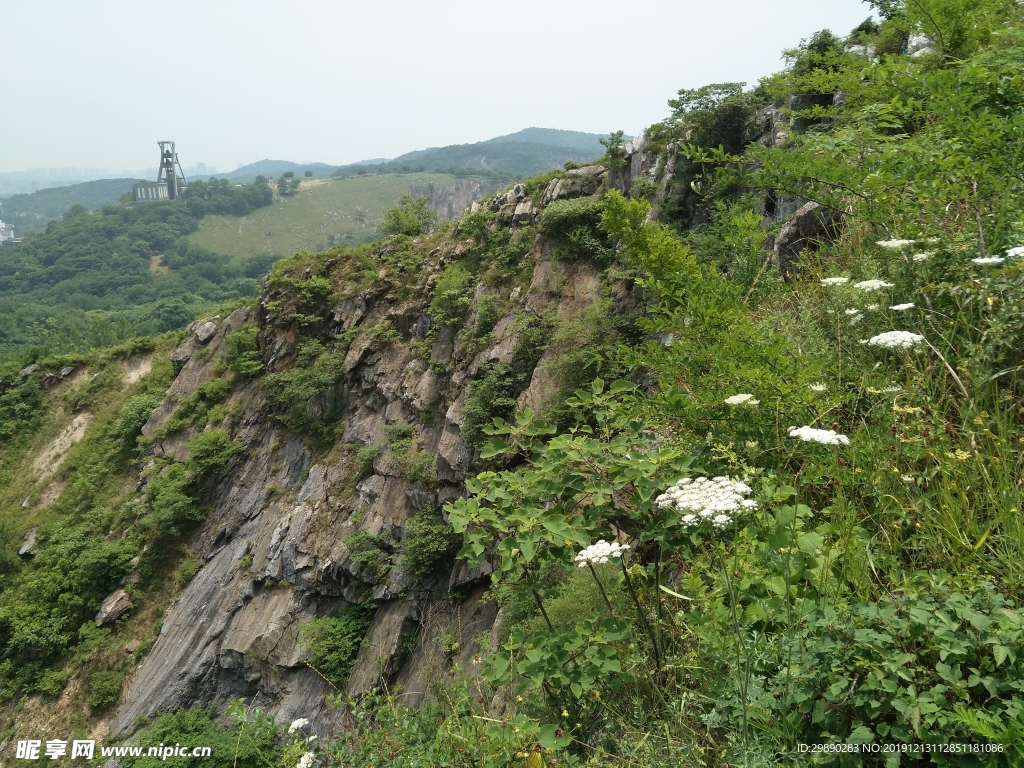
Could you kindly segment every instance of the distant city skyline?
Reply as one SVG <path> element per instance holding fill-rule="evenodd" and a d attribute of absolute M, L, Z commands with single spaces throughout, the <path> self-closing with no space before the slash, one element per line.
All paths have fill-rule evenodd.
<path fill-rule="evenodd" d="M 826 27 L 843 36 L 870 14 L 861 0 L 779 0 L 769 5 L 751 0 L 642 0 L 628 6 L 607 0 L 522 0 L 513 7 L 462 0 L 431 3 L 298 0 L 287 5 L 267 0 L 179 0 L 173 7 L 127 0 L 0 2 L 0 72 L 4 72 L 4 117 L 0 124 L 0 174 L 43 168 L 143 169 L 155 162 L 157 139 L 175 139 L 183 164 L 202 162 L 224 170 L 266 158 L 344 164 L 436 146 L 470 143 L 536 126 L 600 133 L 621 129 L 633 135 L 668 115 L 667 101 L 679 90 L 716 82 L 746 81 L 749 85 L 782 67 L 781 52 Z M 174 39 L 173 52 L 155 41 Z M 127 41 L 140 56 L 125 54 Z"/>

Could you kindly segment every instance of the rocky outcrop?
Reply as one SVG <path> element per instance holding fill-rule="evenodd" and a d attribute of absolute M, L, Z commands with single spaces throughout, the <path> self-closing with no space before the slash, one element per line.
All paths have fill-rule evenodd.
<path fill-rule="evenodd" d="M 37 546 L 37 537 L 38 527 L 33 527 L 27 532 L 17 553 L 19 557 L 26 558 L 34 557 Z"/>
<path fill-rule="evenodd" d="M 101 627 L 111 624 L 130 610 L 133 606 L 131 599 L 127 592 L 123 589 L 119 588 L 105 598 L 100 607 L 94 619 L 96 626 Z"/>
<path fill-rule="evenodd" d="M 414 197 L 424 197 L 428 199 L 430 208 L 443 220 L 457 220 L 473 202 L 493 194 L 504 187 L 502 183 L 488 179 L 460 179 L 455 184 L 442 186 L 433 185 L 415 186 L 410 189 L 410 194 Z"/>
<path fill-rule="evenodd" d="M 344 283 L 332 300 L 302 310 L 302 336 L 294 319 L 297 290 L 270 286 L 254 310 L 245 308 L 195 324 L 171 356 L 178 375 L 143 429 L 155 459 L 185 461 L 194 426 L 166 433 L 177 406 L 226 369 L 230 333 L 255 322 L 267 372 L 286 371 L 294 365 L 304 338 L 312 334 L 328 343 L 342 333 L 355 334 L 341 362 L 338 383 L 303 404 L 310 423 L 331 423 L 332 445 L 302 437 L 276 419 L 261 379 L 237 383 L 225 406 L 232 415 L 220 424 L 241 447 L 224 478 L 203 499 L 212 512 L 189 544 L 202 566 L 164 617 L 159 637 L 133 676 L 126 699 L 110 725 L 111 737 L 125 737 L 142 718 L 181 707 L 226 706 L 233 698 L 246 697 L 282 722 L 304 716 L 322 733 L 338 730 L 344 712 L 325 703 L 332 686 L 308 666 L 301 626 L 351 603 L 373 606 L 375 616 L 348 680 L 347 691 L 354 696 L 386 679 L 404 685 L 409 702 L 417 702 L 456 660 L 468 667 L 477 649 L 474 638 L 494 626 L 497 605 L 482 599 L 492 569 L 487 565 L 471 569 L 451 560 L 429 578 L 408 573 L 399 557 L 410 517 L 463 496 L 466 476 L 477 469 L 478 458 L 461 436 L 470 383 L 491 364 L 512 362 L 523 323 L 550 311 L 563 320 L 576 320 L 602 293 L 602 273 L 590 261 L 552 262 L 539 242 L 531 255 L 536 261 L 531 282 L 499 291 L 483 282 L 476 289 L 466 325 L 473 328 L 483 299 L 503 301 L 504 313 L 487 336 L 488 348 L 469 350 L 451 326 L 432 332 L 428 294 L 440 271 L 467 244 L 448 244 L 423 256 L 427 269 L 415 285 L 389 282 L 386 243 L 374 256 L 382 260 L 376 279 L 360 288 Z M 486 202 L 498 226 L 517 227 L 535 218 L 541 210 L 518 185 Z M 415 454 L 433 458 L 430 483 L 411 478 L 403 457 L 388 448 L 388 429 L 400 421 L 412 425 Z M 542 409 L 558 388 L 549 365 L 538 369 L 521 397 L 522 406 Z M 599 181 L 605 171 L 597 167 L 565 175 L 569 183 Z M 376 446 L 380 451 L 362 477 L 356 455 L 362 446 Z M 305 270 L 299 279 L 335 274 L 331 260 Z M 369 538 L 380 548 L 377 562 L 352 549 Z M 381 344 L 376 332 L 385 321 L 400 340 Z"/>
<path fill-rule="evenodd" d="M 833 241 L 837 236 L 842 224 L 842 213 L 826 208 L 815 202 L 808 202 L 798 209 L 782 228 L 776 240 L 776 259 L 781 273 L 788 279 L 796 269 L 801 253 L 805 250 L 817 250 L 824 243 Z"/>

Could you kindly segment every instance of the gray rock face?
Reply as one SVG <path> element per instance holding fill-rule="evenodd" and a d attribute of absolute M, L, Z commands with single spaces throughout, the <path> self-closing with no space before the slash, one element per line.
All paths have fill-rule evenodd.
<path fill-rule="evenodd" d="M 799 261 L 800 253 L 806 249 L 817 250 L 823 243 L 832 241 L 837 237 L 842 225 L 842 213 L 825 208 L 815 202 L 808 202 L 796 211 L 783 227 L 776 241 L 776 255 L 778 266 L 784 277 L 789 278 L 794 272 Z"/>
<path fill-rule="evenodd" d="M 223 481 L 204 500 L 212 510 L 204 526 L 189 543 L 202 565 L 164 617 L 161 634 L 130 682 L 126 700 L 110 723 L 110 738 L 122 738 L 137 727 L 138 718 L 181 707 L 226 706 L 233 698 L 259 696 L 260 706 L 280 722 L 305 716 L 319 733 L 337 732 L 343 712 L 325 703 L 331 687 L 309 666 L 300 628 L 313 618 L 330 616 L 346 604 L 369 603 L 376 609 L 369 633 L 350 674 L 347 691 L 356 695 L 384 680 L 404 684 L 414 704 L 457 658 L 467 663 L 477 650 L 473 639 L 493 625 L 497 606 L 481 600 L 491 571 L 489 564 L 470 569 L 454 561 L 423 583 L 402 568 L 401 551 L 409 518 L 462 496 L 476 457 L 461 436 L 469 383 L 486 363 L 509 362 L 513 358 L 523 313 L 555 312 L 563 320 L 577 319 L 601 294 L 600 272 L 587 260 L 568 265 L 550 261 L 538 245 L 533 280 L 494 327 L 489 348 L 468 351 L 453 327 L 440 328 L 431 349 L 411 348 L 407 340 L 423 339 L 431 324 L 426 295 L 399 299 L 377 285 L 320 309 L 325 338 L 355 327 L 360 331 L 347 350 L 340 383 L 305 404 L 310 421 L 332 419 L 339 441 L 314 455 L 301 438 L 274 420 L 258 379 L 233 392 L 226 404 L 233 415 L 223 425 L 241 447 Z M 223 321 L 203 321 L 171 356 L 179 370 L 164 399 L 142 430 L 155 439 L 179 403 L 221 371 L 229 349 L 224 337 L 250 319 L 239 309 Z M 286 297 L 266 292 L 256 313 L 262 354 L 269 370 L 285 370 L 295 361 L 297 338 L 288 312 L 268 312 L 266 304 Z M 415 451 L 433 456 L 437 482 L 410 480 L 405 459 L 389 451 L 385 427 L 403 420 L 415 426 Z M 486 204 L 507 214 L 508 225 L 528 222 L 539 213 L 520 184 Z M 153 443 L 153 456 L 183 462 L 193 428 L 186 427 Z M 549 373 L 535 373 L 522 402 L 541 408 L 556 387 Z M 387 319 L 406 342 L 383 347 L 373 343 L 371 329 Z M 566 182 L 600 185 L 606 170 L 596 166 L 567 173 Z M 362 445 L 380 448 L 369 475 L 359 478 L 356 456 Z M 472 325 L 492 290 L 482 283 L 475 292 L 466 323 Z M 352 548 L 370 538 L 378 544 L 374 558 Z M 441 251 L 433 262 L 440 271 L 451 252 Z M 441 636 L 455 638 L 453 647 L 442 648 Z"/>
<path fill-rule="evenodd" d="M 39 366 L 36 364 L 32 364 L 20 371 L 19 376 L 26 377 L 39 370 Z"/>
<path fill-rule="evenodd" d="M 213 338 L 217 331 L 217 326 L 215 322 L 211 321 L 206 321 L 196 328 L 195 335 L 199 342 L 205 344 Z"/>
<path fill-rule="evenodd" d="M 133 605 L 129 596 L 125 590 L 119 588 L 105 598 L 94 620 L 96 625 L 100 627 L 111 624 L 131 609 Z"/>
<path fill-rule="evenodd" d="M 18 551 L 18 555 L 23 558 L 34 557 L 37 545 L 36 538 L 38 529 L 33 526 L 26 534 Z M 24 502 L 23 509 L 27 506 Z"/>
<path fill-rule="evenodd" d="M 431 208 L 441 220 L 458 220 L 467 207 L 475 205 L 479 208 L 479 204 L 475 202 L 498 191 L 503 185 L 499 182 L 483 179 L 461 179 L 453 185 L 437 187 L 433 185 L 410 188 L 410 194 L 415 197 L 427 197 Z"/>

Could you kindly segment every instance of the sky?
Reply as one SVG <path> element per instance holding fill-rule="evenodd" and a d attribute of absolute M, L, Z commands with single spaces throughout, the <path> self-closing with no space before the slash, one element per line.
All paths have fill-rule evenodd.
<path fill-rule="evenodd" d="M 482 0 L 177 0 L 168 3 L 151 0 L 0 0 L 0 172 L 69 166 L 133 170 L 157 165 L 157 139 L 174 139 L 183 166 L 204 162 L 223 172 L 262 158 L 341 164 L 435 146 L 474 142 L 534 126 L 604 133 L 620 129 L 631 135 L 668 115 L 667 101 L 679 90 L 714 82 L 755 81 L 783 67 L 781 53 L 824 27 L 844 36 L 870 13 L 861 0 L 631 0 L 518 0 L 504 4 Z"/>

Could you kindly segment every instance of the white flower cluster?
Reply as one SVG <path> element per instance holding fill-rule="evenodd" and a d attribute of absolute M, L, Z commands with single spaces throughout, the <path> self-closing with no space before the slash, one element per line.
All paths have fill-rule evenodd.
<path fill-rule="evenodd" d="M 694 527 L 705 521 L 709 522 L 716 528 L 723 529 L 733 522 L 733 514 L 745 510 L 757 509 L 757 502 L 745 497 L 752 493 L 752 489 L 744 483 L 724 477 L 707 478 L 700 477 L 695 479 L 683 478 L 656 499 L 657 505 L 661 508 L 673 508 L 687 513 L 681 519 L 681 523 L 685 528 Z"/>
<path fill-rule="evenodd" d="M 882 388 L 880 392 L 888 394 L 898 393 L 902 391 L 902 386 L 898 385 L 889 385 Z"/>
<path fill-rule="evenodd" d="M 877 245 L 884 248 L 891 249 L 901 249 L 914 243 L 914 240 L 896 239 L 890 239 L 888 240 L 878 241 Z"/>
<path fill-rule="evenodd" d="M 743 393 L 727 397 L 724 402 L 729 405 L 739 405 L 744 404 L 752 406 L 756 405 L 760 402 L 751 394 Z"/>
<path fill-rule="evenodd" d="M 808 386 L 813 391 L 817 393 L 824 393 L 827 389 L 827 385 L 823 383 L 815 383 Z"/>
<path fill-rule="evenodd" d="M 1004 263 L 1005 259 L 1001 257 L 979 257 L 971 259 L 973 263 L 979 265 L 992 265 Z"/>
<path fill-rule="evenodd" d="M 305 718 L 300 718 L 293 721 L 290 725 L 288 729 L 288 735 L 293 734 L 294 732 L 303 728 L 309 724 L 309 720 Z"/>
<path fill-rule="evenodd" d="M 915 307 L 915 304 L 911 302 L 907 303 L 904 303 L 891 306 L 889 310 L 898 311 L 903 311 L 911 309 Z"/>
<path fill-rule="evenodd" d="M 808 426 L 801 427 L 790 427 L 788 433 L 791 438 L 798 438 L 805 442 L 814 442 L 827 445 L 846 445 L 850 443 L 849 438 L 830 429 L 819 429 Z"/>
<path fill-rule="evenodd" d="M 870 280 L 862 281 L 855 284 L 853 287 L 863 291 L 876 291 L 881 289 L 893 287 L 893 284 L 879 279 L 872 279 Z"/>
<path fill-rule="evenodd" d="M 843 277 L 829 277 L 821 280 L 821 284 L 825 286 L 841 285 L 849 282 L 849 278 Z"/>
<path fill-rule="evenodd" d="M 592 564 L 607 563 L 612 558 L 620 558 L 625 550 L 630 549 L 629 545 L 608 542 L 604 540 L 600 540 L 589 546 L 576 555 L 575 561 L 581 568 Z"/>
<path fill-rule="evenodd" d="M 923 262 L 929 260 L 934 254 L 930 252 L 923 252 L 915 254 L 911 257 L 913 261 L 918 262 Z"/>
<path fill-rule="evenodd" d="M 1016 246 L 1006 251 L 1005 257 L 1008 259 L 1012 259 L 1024 256 L 1024 246 Z"/>
<path fill-rule="evenodd" d="M 924 341 L 924 336 L 906 331 L 890 331 L 875 336 L 865 342 L 869 345 L 890 348 L 910 348 Z"/>
<path fill-rule="evenodd" d="M 845 310 L 845 314 L 851 316 L 860 315 L 861 313 L 859 309 L 854 308 L 850 308 Z"/>
<path fill-rule="evenodd" d="M 311 768 L 315 762 L 315 754 L 312 752 L 306 752 L 299 760 L 295 768 Z"/>

